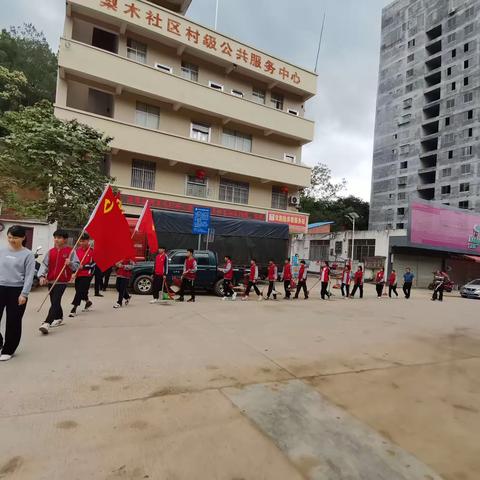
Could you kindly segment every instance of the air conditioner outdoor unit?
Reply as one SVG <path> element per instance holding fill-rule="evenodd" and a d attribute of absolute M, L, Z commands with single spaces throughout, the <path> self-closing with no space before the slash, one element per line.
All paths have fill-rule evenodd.
<path fill-rule="evenodd" d="M 298 206 L 300 202 L 300 200 L 298 196 L 293 196 L 293 195 L 289 197 L 289 201 L 290 205 Z"/>

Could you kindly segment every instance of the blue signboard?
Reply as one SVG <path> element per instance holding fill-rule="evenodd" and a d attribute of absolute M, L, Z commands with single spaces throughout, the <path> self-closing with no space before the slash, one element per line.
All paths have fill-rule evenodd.
<path fill-rule="evenodd" d="M 211 212 L 210 208 L 194 207 L 193 225 L 192 232 L 194 234 L 207 234 L 210 227 L 210 216 Z"/>

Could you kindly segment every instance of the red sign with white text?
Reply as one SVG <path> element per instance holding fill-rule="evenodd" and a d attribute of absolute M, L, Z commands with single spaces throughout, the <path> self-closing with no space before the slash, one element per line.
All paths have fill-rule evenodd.
<path fill-rule="evenodd" d="M 279 212 L 269 211 L 267 217 L 267 222 L 274 223 L 288 224 L 290 233 L 306 233 L 308 226 L 308 216 L 304 214 L 301 214 L 289 212 Z"/>

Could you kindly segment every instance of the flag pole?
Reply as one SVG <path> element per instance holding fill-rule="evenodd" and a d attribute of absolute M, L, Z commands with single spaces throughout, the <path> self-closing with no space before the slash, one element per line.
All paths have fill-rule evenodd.
<path fill-rule="evenodd" d="M 138 231 L 139 227 L 144 215 L 145 215 L 148 203 L 148 200 L 146 200 L 146 201 L 143 208 L 141 213 L 138 219 L 135 227 L 131 236 L 131 238 L 132 240 L 134 236 L 137 231 Z"/>

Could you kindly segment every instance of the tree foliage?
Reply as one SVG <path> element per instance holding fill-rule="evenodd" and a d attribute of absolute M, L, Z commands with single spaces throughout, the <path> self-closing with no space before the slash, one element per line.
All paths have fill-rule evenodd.
<path fill-rule="evenodd" d="M 11 71 L 4 67 L 0 66 L 0 112 L 3 112 L 7 110 L 17 110 L 24 96 L 23 92 L 27 84 L 27 80 L 23 72 L 15 71 Z"/>
<path fill-rule="evenodd" d="M 332 174 L 330 169 L 326 164 L 319 163 L 313 167 L 311 175 L 311 186 L 308 188 L 303 190 L 302 196 L 315 199 L 330 200 L 338 197 L 338 196 L 346 187 L 346 180 L 344 179 L 337 183 L 334 183 L 332 179 Z"/>
<path fill-rule="evenodd" d="M 6 112 L 0 119 L 0 128 L 7 133 L 0 141 L 0 177 L 3 183 L 0 196 L 6 207 L 21 215 L 45 218 L 50 222 L 57 221 L 64 226 L 75 227 L 84 225 L 106 183 L 113 180 L 100 170 L 105 155 L 109 150 L 110 139 L 88 126 L 74 121 L 61 121 L 54 116 L 52 105 L 47 101 L 43 101 L 32 107 L 23 107 L 17 112 Z M 27 200 L 33 191 L 35 199 Z M 22 192 L 30 192 L 26 197 Z"/>
<path fill-rule="evenodd" d="M 43 99 L 54 101 L 55 95 L 57 68 L 57 57 L 51 50 L 43 33 L 37 31 L 32 24 L 25 24 L 21 27 L 12 27 L 8 30 L 4 29 L 0 32 L 0 65 L 12 72 L 21 71 L 25 76 L 27 81 L 21 90 L 23 95 L 21 99 L 22 105 L 30 106 Z"/>

